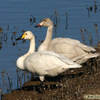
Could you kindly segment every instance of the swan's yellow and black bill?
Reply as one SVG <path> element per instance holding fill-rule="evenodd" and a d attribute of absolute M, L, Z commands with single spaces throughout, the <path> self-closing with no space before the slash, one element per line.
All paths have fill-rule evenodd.
<path fill-rule="evenodd" d="M 21 35 L 18 39 L 17 37 L 16 42 L 17 40 L 21 40 L 25 38 L 24 37 L 27 35 L 25 34 Z"/>

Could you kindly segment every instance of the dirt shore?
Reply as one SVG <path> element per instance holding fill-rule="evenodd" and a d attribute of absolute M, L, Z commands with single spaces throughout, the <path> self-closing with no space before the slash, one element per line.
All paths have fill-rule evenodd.
<path fill-rule="evenodd" d="M 53 77 L 46 77 L 45 81 L 44 92 L 45 93 L 41 93 L 40 84 L 40 83 L 39 79 L 32 78 L 31 80 L 23 84 L 23 86 L 21 90 L 20 89 L 12 90 L 12 92 L 7 94 L 2 95 L 2 100 L 88 100 L 89 96 L 93 100 L 95 100 L 97 95 L 99 95 L 99 99 L 97 100 L 100 100 L 100 57 L 97 58 L 88 60 L 87 62 L 83 64 L 83 67 L 79 69 L 75 69 L 73 70 L 71 69 L 62 74 L 57 77 L 51 78 Z M 100 49 L 97 49 L 98 52 L 100 52 Z M 92 98 L 95 96 L 95 98 L 93 99 Z"/>

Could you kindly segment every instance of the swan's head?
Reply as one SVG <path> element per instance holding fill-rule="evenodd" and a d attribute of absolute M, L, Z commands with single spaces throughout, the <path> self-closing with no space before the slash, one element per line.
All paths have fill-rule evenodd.
<path fill-rule="evenodd" d="M 53 23 L 51 19 L 50 18 L 46 18 L 44 19 L 37 25 L 34 27 L 40 27 L 41 26 L 48 27 L 52 25 L 53 25 Z"/>
<path fill-rule="evenodd" d="M 24 32 L 22 36 L 16 39 L 16 40 L 25 39 L 32 40 L 30 39 L 35 39 L 35 38 L 32 32 L 31 31 L 28 31 Z"/>
<path fill-rule="evenodd" d="M 34 36 L 32 32 L 31 31 L 27 31 L 23 33 L 22 38 L 23 39 L 27 39 L 32 40 L 30 39 L 34 38 Z"/>

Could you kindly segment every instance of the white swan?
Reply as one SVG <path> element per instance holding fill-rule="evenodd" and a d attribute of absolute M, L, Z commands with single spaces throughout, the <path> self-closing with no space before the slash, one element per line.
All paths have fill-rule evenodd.
<path fill-rule="evenodd" d="M 90 58 L 93 58 L 99 56 L 99 54 L 94 52 L 97 51 L 92 47 L 85 45 L 81 43 L 80 42 L 80 41 L 68 38 L 56 38 L 52 40 L 53 24 L 53 22 L 48 18 L 43 19 L 38 25 L 34 26 L 36 27 L 40 27 L 41 26 L 48 27 L 47 32 L 46 38 L 45 39 L 43 43 L 39 46 L 38 51 L 43 51 L 48 50 L 56 52 L 63 55 L 67 57 L 73 61 L 79 64 L 81 64 L 85 62 Z"/>
<path fill-rule="evenodd" d="M 30 44 L 29 51 L 25 54 L 17 59 L 16 64 L 18 68 L 22 70 L 26 70 L 24 66 L 24 61 L 26 57 L 32 53 L 36 52 L 35 51 L 35 38 L 31 31 L 27 31 L 23 33 L 24 34 L 15 40 L 26 39 L 30 40 Z"/>
<path fill-rule="evenodd" d="M 69 69 L 70 68 L 78 68 L 82 67 L 81 65 L 77 64 L 65 57 L 59 54 L 52 51 L 47 51 L 35 52 L 35 38 L 31 31 L 26 31 L 26 33 L 25 31 L 21 37 L 23 39 L 28 39 L 30 40 L 30 44 L 29 51 L 24 55 L 18 58 L 18 60 L 16 62 L 17 67 L 22 70 L 25 70 L 29 72 L 34 75 L 34 74 L 38 75 L 41 81 L 43 82 L 44 80 L 44 78 L 46 75 L 51 76 L 56 76 L 61 73 Z"/>

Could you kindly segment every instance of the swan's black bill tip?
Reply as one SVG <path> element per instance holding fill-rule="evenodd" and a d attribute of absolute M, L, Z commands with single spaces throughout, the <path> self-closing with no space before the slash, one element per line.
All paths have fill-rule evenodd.
<path fill-rule="evenodd" d="M 20 36 L 20 37 L 16 39 L 17 40 L 15 41 L 22 40 L 22 36 Z"/>

